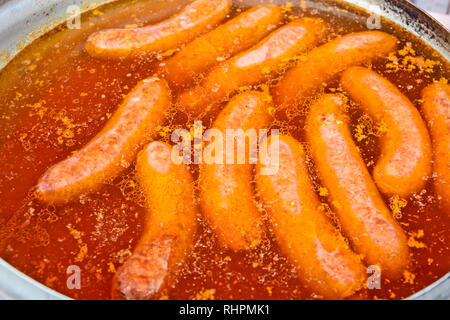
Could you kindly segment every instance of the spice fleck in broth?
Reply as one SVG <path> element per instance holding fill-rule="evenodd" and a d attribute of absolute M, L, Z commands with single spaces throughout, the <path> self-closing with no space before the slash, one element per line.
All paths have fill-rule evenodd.
<path fill-rule="evenodd" d="M 74 154 L 89 142 L 106 124 L 127 94 L 142 80 L 155 75 L 167 57 L 175 54 L 172 49 L 154 57 L 137 57 L 127 60 L 108 60 L 93 58 L 83 49 L 87 39 L 94 31 L 116 27 L 136 27 L 156 22 L 181 10 L 188 1 L 174 7 L 143 0 L 133 1 L 121 1 L 101 7 L 83 15 L 80 30 L 69 30 L 63 25 L 43 36 L 20 53 L 0 74 L 0 257 L 21 271 L 58 292 L 77 299 L 100 299 L 121 298 L 111 294 L 113 277 L 117 271 L 132 254 L 143 231 L 147 200 L 140 186 L 133 164 L 118 177 L 103 182 L 102 187 L 67 204 L 47 205 L 36 196 L 35 185 L 48 168 Z M 222 247 L 216 235 L 203 217 L 198 218 L 198 227 L 194 240 L 194 248 L 176 278 L 154 298 L 159 299 L 317 299 L 321 297 L 307 288 L 279 247 L 266 212 L 257 197 L 256 205 L 263 217 L 266 236 L 253 250 L 236 252 Z M 380 289 L 362 289 L 350 299 L 400 299 L 405 298 L 431 284 L 449 271 L 449 214 L 441 206 L 431 178 L 424 189 L 406 198 L 391 196 L 383 199 L 406 234 L 411 262 L 399 280 L 382 277 Z M 433 82 L 448 83 L 450 66 L 439 54 L 406 31 L 383 19 L 379 22 L 382 30 L 399 38 L 398 49 L 387 57 L 366 65 L 392 82 L 419 108 L 422 90 Z M 321 18 L 327 23 L 329 30 L 319 42 L 323 44 L 340 36 L 353 32 L 367 31 L 369 14 L 337 2 L 327 1 L 299 1 L 282 5 L 284 24 L 302 17 Z M 335 226 L 339 227 L 338 221 L 331 211 L 327 190 L 318 177 L 305 137 L 305 116 L 316 99 L 315 95 L 302 105 L 274 111 L 275 118 L 268 128 L 277 128 L 282 133 L 288 133 L 305 145 L 308 169 L 323 208 Z M 387 129 L 376 123 L 361 111 L 357 104 L 350 100 L 349 114 L 351 121 L 350 130 L 370 173 L 379 159 L 381 138 Z M 172 132 L 179 128 L 193 129 L 194 119 L 186 110 L 180 109 L 175 104 L 169 109 L 170 122 L 157 128 L 157 139 L 169 143 Z M 323 93 L 343 94 L 339 75 L 322 85 Z M 79 266 L 81 274 L 81 289 L 68 285 L 69 266 Z M 240 88 L 240 92 L 252 88 L 266 93 L 280 81 L 276 77 L 261 85 Z M 236 1 L 225 21 L 248 9 Z M 224 102 L 202 121 L 208 128 L 223 107 Z M 190 169 L 197 188 L 199 167 L 191 164 Z M 182 91 L 177 89 L 172 91 L 172 97 L 178 96 Z"/>

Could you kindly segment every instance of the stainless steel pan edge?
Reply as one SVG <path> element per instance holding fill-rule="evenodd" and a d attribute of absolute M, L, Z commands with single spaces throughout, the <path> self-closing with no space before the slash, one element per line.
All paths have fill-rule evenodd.
<path fill-rule="evenodd" d="M 28 45 L 39 37 L 67 20 L 71 18 L 71 12 L 68 8 L 75 5 L 83 12 L 93 9 L 101 5 L 116 0 L 17 0 L 6 0 L 0 7 L 0 21 L 2 21 L 0 28 L 0 69 L 4 67 L 15 55 Z"/>
<path fill-rule="evenodd" d="M 421 39 L 437 51 L 448 61 L 450 61 L 450 49 L 449 45 L 450 41 L 450 32 L 439 22 L 430 15 L 418 7 L 406 0 L 346 0 L 342 2 L 350 3 L 365 9 L 370 12 L 377 14 L 390 20 L 401 26 Z"/>
<path fill-rule="evenodd" d="M 33 1 L 25 0 L 0 0 L 0 20 L 2 24 L 0 28 L 0 69 L 4 67 L 18 52 L 40 36 L 70 18 L 67 8 L 71 5 L 77 5 L 84 12 L 115 0 L 37 0 Z M 413 33 L 435 49 L 446 59 L 450 62 L 450 33 L 442 25 L 429 15 L 412 4 L 405 0 L 342 0 L 340 1 L 350 3 L 393 21 Z M 0 258 L 0 299 L 67 299 L 69 298 L 54 291 L 25 275 Z M 450 300 L 450 272 L 445 276 L 421 291 L 411 296 L 407 300 L 438 299 Z M 253 1 L 248 2 L 260 2 L 259 0 Z M 275 2 L 287 2 L 280 0 Z"/>
<path fill-rule="evenodd" d="M 47 287 L 24 274 L 7 263 L 2 259 L 0 259 L 0 299 L 22 299 L 45 300 L 64 300 L 69 298 Z"/>

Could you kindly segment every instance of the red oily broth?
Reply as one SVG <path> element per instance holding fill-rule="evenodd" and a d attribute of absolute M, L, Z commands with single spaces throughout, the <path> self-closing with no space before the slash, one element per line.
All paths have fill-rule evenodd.
<path fill-rule="evenodd" d="M 179 1 L 173 6 L 143 1 L 119 1 L 82 15 L 81 30 L 69 30 L 63 25 L 41 37 L 20 53 L 0 73 L 0 208 L 0 256 L 15 267 L 40 282 L 70 297 L 81 299 L 111 299 L 111 282 L 115 271 L 130 255 L 142 231 L 142 223 L 145 212 L 143 196 L 136 181 L 132 167 L 120 177 L 106 182 L 101 189 L 64 206 L 47 206 L 36 199 L 32 190 L 39 177 L 53 164 L 64 159 L 87 143 L 103 126 L 122 100 L 138 81 L 154 74 L 157 65 L 163 58 L 113 62 L 93 59 L 84 52 L 83 46 L 89 34 L 99 29 L 155 22 L 181 9 L 187 1 Z M 177 280 L 158 297 L 162 299 L 311 299 L 318 298 L 306 289 L 295 275 L 294 268 L 280 252 L 268 225 L 268 237 L 258 249 L 245 253 L 236 253 L 219 247 L 215 236 L 205 222 L 201 221 L 194 250 Z M 363 290 L 351 298 L 398 299 L 407 297 L 442 277 L 450 268 L 449 255 L 449 217 L 439 208 L 431 181 L 424 190 L 408 199 L 385 199 L 408 236 L 412 263 L 401 279 L 394 281 L 383 278 L 380 290 Z M 381 29 L 396 36 L 400 39 L 399 49 L 390 58 L 375 62 L 371 67 L 394 83 L 419 107 L 421 89 L 434 81 L 449 78 L 449 65 L 441 56 L 417 38 L 386 20 L 381 20 Z M 328 23 L 330 30 L 324 42 L 350 32 L 367 30 L 367 13 L 339 3 L 328 1 L 296 1 L 294 5 L 284 4 L 286 22 L 295 17 L 321 17 Z M 380 130 L 353 105 L 350 112 L 355 139 L 370 170 L 377 159 Z M 286 117 L 277 119 L 271 126 L 292 134 L 301 141 L 305 141 L 303 132 L 305 108 L 292 108 Z M 182 112 L 174 110 L 169 126 L 159 129 L 160 139 L 166 141 L 175 128 L 191 128 L 193 121 Z M 77 265 L 81 271 L 81 289 L 69 289 L 67 285 L 67 267 Z M 341 92 L 337 78 L 324 85 L 324 92 Z M 314 171 L 314 164 L 310 163 L 311 175 L 317 188 L 321 186 Z M 234 6 L 230 17 L 244 11 L 244 7 Z M 193 174 L 197 178 L 198 168 L 192 167 Z"/>

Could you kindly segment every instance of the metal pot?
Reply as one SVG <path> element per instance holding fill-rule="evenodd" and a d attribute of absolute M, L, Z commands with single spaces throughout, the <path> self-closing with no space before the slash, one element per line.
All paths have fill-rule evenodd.
<path fill-rule="evenodd" d="M 0 0 L 0 19 L 2 23 L 0 30 L 0 69 L 4 67 L 18 52 L 37 38 L 73 16 L 73 11 L 67 10 L 71 5 L 77 5 L 82 13 L 115 0 Z M 440 53 L 450 62 L 450 32 L 432 17 L 406 0 L 341 0 L 340 1 L 350 3 L 393 21 L 420 38 Z M 0 299 L 69 299 L 32 279 L 0 259 Z M 417 300 L 424 299 L 450 299 L 450 272 L 439 280 L 421 291 L 408 298 Z M 262 3 L 262 0 L 246 0 L 245 3 L 252 4 Z M 282 0 L 270 2 L 281 4 L 288 1 Z M 168 0 L 173 3 L 179 0 Z M 163 0 L 153 0 L 159 2 Z"/>

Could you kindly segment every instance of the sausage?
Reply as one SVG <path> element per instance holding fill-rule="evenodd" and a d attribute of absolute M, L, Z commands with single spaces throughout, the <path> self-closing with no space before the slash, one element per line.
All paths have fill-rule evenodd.
<path fill-rule="evenodd" d="M 41 199 L 48 202 L 61 203 L 69 201 L 81 193 L 89 192 L 95 189 L 104 181 L 115 177 L 130 165 L 141 147 L 150 140 L 156 127 L 163 124 L 165 113 L 171 102 L 170 92 L 166 82 L 157 78 L 149 78 L 140 82 L 126 98 L 118 109 L 97 136 L 75 154 L 47 170 L 38 183 L 36 192 Z"/>
<path fill-rule="evenodd" d="M 87 52 L 93 57 L 107 59 L 116 59 L 132 57 L 141 54 L 153 54 L 176 48 L 185 43 L 195 38 L 199 35 L 211 29 L 226 17 L 232 5 L 232 0 L 195 0 L 180 13 L 159 23 L 141 28 L 117 29 L 108 29 L 99 31 L 91 35 L 88 39 L 85 47 Z"/>
<path fill-rule="evenodd" d="M 158 74 L 163 75 L 173 89 L 179 89 L 186 88 L 197 77 L 203 74 L 221 60 L 225 60 L 257 43 L 278 25 L 283 21 L 283 15 L 280 7 L 268 5 L 255 7 L 241 14 L 206 34 L 189 43 L 174 56 L 161 64 Z"/>
<path fill-rule="evenodd" d="M 307 18 L 296 20 L 275 31 L 254 47 L 224 62 L 212 69 L 202 82 L 190 90 L 180 94 L 177 100 L 177 105 L 186 112 L 195 116 L 202 115 L 217 104 L 228 98 L 230 94 L 242 87 L 256 85 L 270 79 L 276 73 L 282 72 L 286 67 L 290 59 L 316 45 L 325 34 L 326 28 L 322 20 Z"/>
<path fill-rule="evenodd" d="M 431 175 L 432 167 L 432 152 L 430 138 L 425 124 L 419 112 L 411 102 L 399 91 L 397 87 L 373 71 L 360 67 L 351 67 L 342 75 L 341 86 L 355 102 L 359 104 L 363 111 L 373 118 L 376 123 L 385 125 L 387 129 L 386 134 L 380 138 L 381 148 L 381 155 L 374 169 L 373 176 L 376 183 L 381 192 L 387 195 L 398 195 L 402 197 L 409 197 L 412 193 L 421 191 L 425 186 L 427 178 Z"/>
<path fill-rule="evenodd" d="M 256 246 L 261 242 L 263 235 L 263 229 L 261 215 L 257 208 L 251 184 L 253 177 L 253 166 L 249 160 L 249 154 L 246 149 L 246 158 L 244 164 L 231 164 L 224 158 L 221 164 L 217 162 L 208 164 L 204 160 L 200 167 L 199 182 L 201 207 L 204 214 L 222 245 L 230 248 L 236 251 L 249 249 Z M 225 141 L 225 129 L 241 129 L 245 131 L 252 129 L 258 130 L 266 127 L 270 122 L 271 118 L 267 110 L 271 105 L 271 97 L 265 93 L 255 92 L 248 92 L 235 96 L 220 114 L 214 123 L 213 128 L 218 130 L 222 133 Z M 244 143 L 245 139 L 237 137 L 238 142 Z M 236 154 L 239 149 L 232 149 Z M 222 154 L 226 155 L 226 149 Z"/>
<path fill-rule="evenodd" d="M 304 60 L 295 67 L 288 71 L 280 82 L 273 88 L 272 93 L 274 100 L 276 106 L 281 109 L 294 105 L 304 103 L 306 99 L 315 95 L 323 88 L 323 84 L 330 80 L 339 73 L 346 70 L 348 67 L 368 63 L 377 58 L 385 56 L 396 50 L 397 44 L 397 38 L 384 32 L 374 31 L 353 33 L 341 37 L 334 40 L 311 51 Z"/>
<path fill-rule="evenodd" d="M 364 276 L 364 267 L 359 256 L 351 250 L 343 237 L 331 223 L 324 212 L 320 210 L 320 203 L 308 174 L 304 151 L 301 144 L 293 138 L 288 136 L 279 136 L 279 149 L 272 149 L 273 137 L 268 137 L 268 157 L 272 157 L 271 152 L 279 152 L 278 171 L 272 175 L 264 175 L 260 174 L 262 168 L 268 165 L 268 161 L 259 161 L 256 170 L 256 179 L 257 191 L 269 216 L 274 233 L 282 251 L 295 266 L 300 279 L 304 281 L 314 293 L 325 299 L 343 299 L 352 295 L 363 287 Z"/>
<path fill-rule="evenodd" d="M 437 193 L 445 209 L 450 212 L 450 124 L 450 85 L 438 84 L 428 86 L 424 89 L 422 94 L 423 98 L 422 111 L 427 122 L 433 139 L 434 158 L 435 188 Z"/>
<path fill-rule="evenodd" d="M 21 102 L 24 106 L 29 102 L 39 108 L 36 112 L 20 111 L 8 125 L 0 125 L 1 131 L 9 134 L 0 134 L 0 166 L 0 172 L 8 172 L 8 174 L 0 175 L 0 220 L 4 219 L 8 220 L 20 207 L 24 199 L 50 165 L 55 163 L 67 155 L 68 150 L 80 149 L 98 129 L 102 122 L 101 114 L 109 113 L 115 110 L 114 103 L 120 97 L 119 93 L 107 94 L 113 87 L 123 87 L 129 79 L 124 76 L 131 71 L 124 68 L 118 68 L 113 64 L 104 64 L 100 67 L 92 62 L 83 63 L 83 68 L 73 72 L 67 67 L 65 77 L 54 83 L 47 89 L 40 87 L 41 98 L 37 101 L 33 100 Z M 65 132 L 73 143 L 62 143 L 58 130 L 61 126 L 60 117 L 55 115 L 67 114 L 70 110 L 70 116 L 76 129 Z M 105 95 L 115 98 L 109 100 L 108 105 L 98 109 L 93 102 L 92 95 L 100 96 Z M 114 85 L 108 84 L 97 86 L 92 85 L 100 79 L 107 79 L 113 71 L 117 80 Z M 75 100 L 73 94 L 68 94 L 67 83 L 70 83 L 71 92 L 78 92 L 81 96 Z M 90 119 L 94 120 L 87 126 L 81 126 Z M 27 138 L 22 142 L 19 138 L 25 134 Z M 86 96 L 80 94 L 86 92 Z M 30 98 L 36 100 L 36 96 Z M 92 70 L 97 70 L 93 74 Z M 128 79 L 123 81 L 118 79 Z M 45 78 L 49 80 L 50 76 Z"/>
<path fill-rule="evenodd" d="M 197 221 L 198 213 L 195 203 L 193 179 L 188 166 L 181 164 L 174 164 L 171 160 L 172 147 L 160 142 L 151 142 L 138 156 L 136 168 L 138 180 L 146 199 L 147 207 L 143 233 L 132 255 L 117 272 L 113 280 L 113 296 L 118 295 L 127 299 L 140 300 L 149 299 L 153 297 L 171 282 L 181 268 L 188 254 L 193 247 L 195 232 L 197 228 Z"/>
<path fill-rule="evenodd" d="M 330 193 L 332 207 L 336 212 L 344 233 L 349 239 L 355 251 L 363 255 L 368 265 L 378 265 L 384 274 L 391 278 L 400 278 L 408 263 L 409 255 L 406 237 L 403 231 L 391 214 L 377 188 L 353 140 L 349 127 L 349 121 L 344 112 L 345 104 L 342 98 L 334 95 L 325 95 L 315 104 L 307 118 L 306 129 L 307 142 L 311 145 L 312 155 L 321 180 Z"/>

